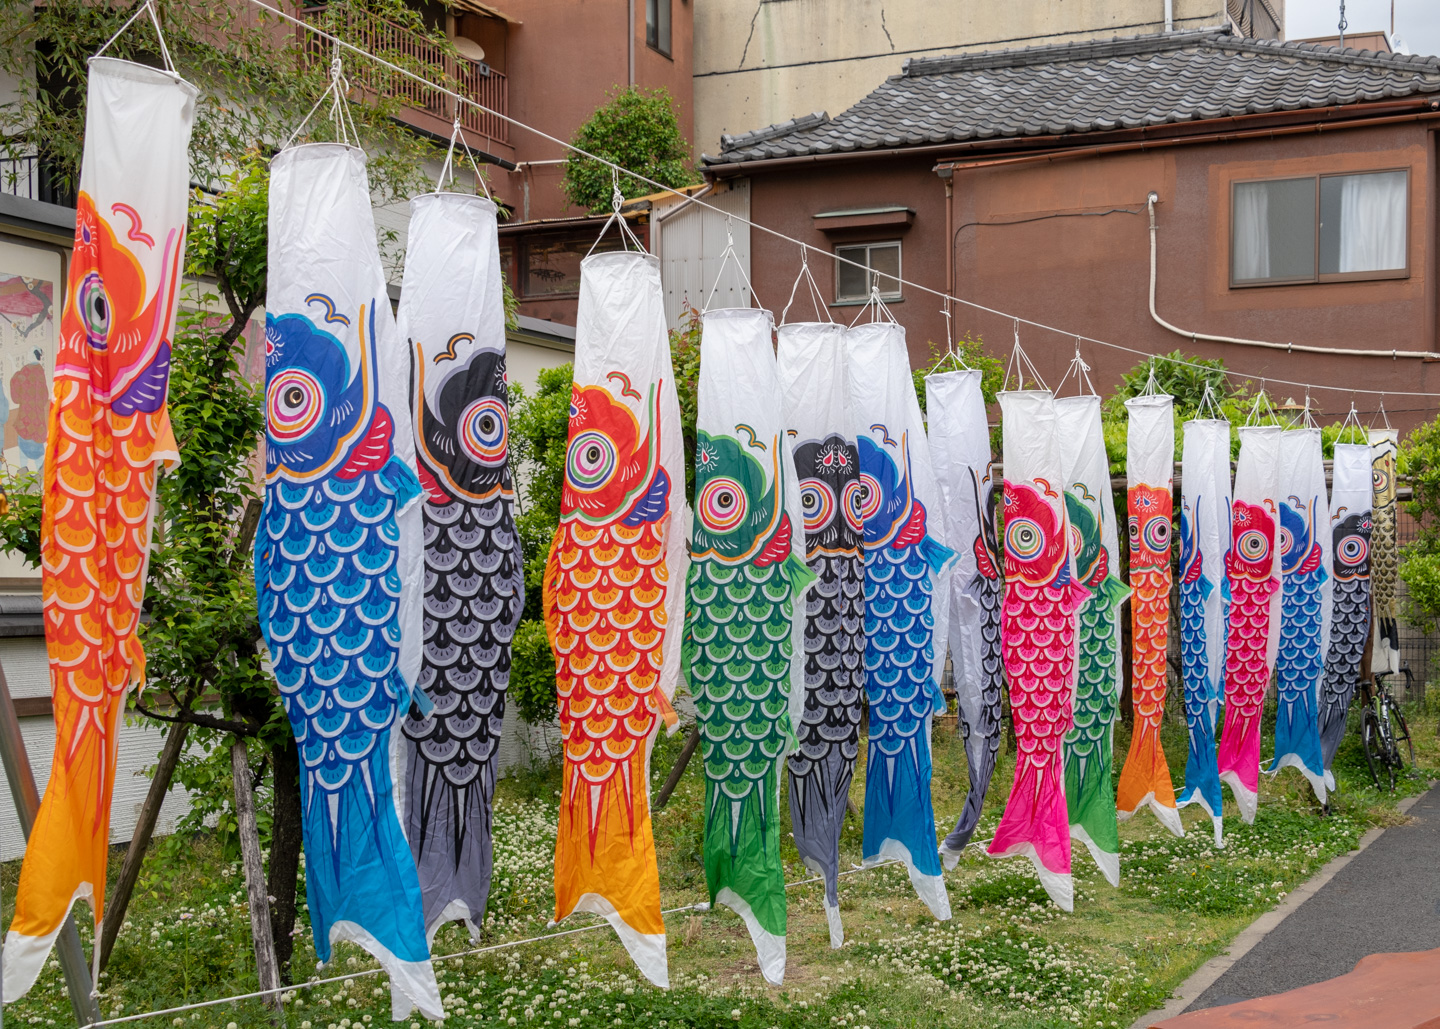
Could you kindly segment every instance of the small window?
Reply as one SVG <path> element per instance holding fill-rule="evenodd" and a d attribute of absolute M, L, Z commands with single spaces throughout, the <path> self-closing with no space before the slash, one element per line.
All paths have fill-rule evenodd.
<path fill-rule="evenodd" d="M 646 42 L 649 47 L 668 57 L 672 54 L 671 8 L 672 0 L 646 0 Z"/>
<path fill-rule="evenodd" d="M 873 286 L 878 286 L 881 298 L 888 301 L 900 299 L 901 246 L 898 241 L 836 247 L 835 253 L 837 258 L 836 303 L 868 301 Z"/>
<path fill-rule="evenodd" d="M 611 232 L 597 243 L 594 235 L 574 236 L 535 236 L 524 241 L 523 281 L 521 295 L 527 297 L 577 295 L 579 290 L 581 262 L 592 247 L 596 253 L 619 249 L 622 245 L 618 234 Z"/>
<path fill-rule="evenodd" d="M 1408 174 L 1405 170 L 1235 183 L 1232 194 L 1231 285 L 1259 285 L 1402 277 L 1408 274 Z"/>

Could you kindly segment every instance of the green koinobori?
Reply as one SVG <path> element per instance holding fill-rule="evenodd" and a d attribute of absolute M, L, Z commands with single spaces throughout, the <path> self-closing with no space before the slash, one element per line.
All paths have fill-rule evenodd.
<path fill-rule="evenodd" d="M 767 357 L 772 384 L 774 367 L 766 313 L 721 311 L 708 315 L 702 345 L 701 426 L 729 421 L 730 434 L 699 430 L 696 458 L 695 504 L 682 663 L 699 718 L 706 783 L 704 853 L 710 901 L 732 907 L 747 922 L 765 977 L 778 984 L 784 975 L 786 908 L 780 846 L 779 774 L 782 760 L 795 745 L 791 713 L 798 600 L 813 576 L 799 556 L 790 494 L 797 490 L 779 428 L 779 398 L 768 411 L 754 410 L 768 401 L 768 389 L 740 390 L 729 401 L 706 405 L 705 367 L 724 368 L 732 356 L 763 374 Z M 752 408 L 755 422 L 775 423 L 757 430 L 752 421 L 735 422 L 736 405 Z M 756 316 L 763 317 L 764 334 L 736 332 Z M 755 334 L 765 353 L 755 354 L 746 337 Z"/>

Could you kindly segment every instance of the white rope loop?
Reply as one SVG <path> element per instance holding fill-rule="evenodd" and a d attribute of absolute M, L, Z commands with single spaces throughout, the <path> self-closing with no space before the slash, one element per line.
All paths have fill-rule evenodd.
<path fill-rule="evenodd" d="M 165 68 L 169 74 L 178 77 L 154 4 L 154 0 L 145 0 L 111 37 L 99 48 L 93 56 L 98 57 L 103 56 L 106 50 L 143 14 L 148 14 L 155 31 Z"/>
<path fill-rule="evenodd" d="M 810 270 L 808 262 L 808 245 L 801 243 L 801 267 L 793 285 L 791 293 L 781 315 L 780 324 L 784 326 L 790 308 L 793 304 L 802 278 L 807 282 L 809 298 L 814 302 L 817 322 L 822 317 L 831 324 L 835 323 L 828 306 Z"/>
<path fill-rule="evenodd" d="M 595 241 L 587 252 L 587 258 L 593 254 L 612 223 L 618 224 L 621 237 L 622 249 L 628 251 L 632 244 L 635 250 L 641 253 L 649 253 L 629 226 L 621 212 L 625 201 L 624 196 L 619 186 L 619 166 L 597 157 L 612 170 L 612 193 L 611 198 L 612 212 L 603 225 Z"/>
<path fill-rule="evenodd" d="M 727 219 L 726 231 L 727 243 L 721 257 L 714 282 L 701 311 L 702 315 L 708 312 L 724 273 L 727 264 L 733 263 L 740 278 L 743 282 L 754 304 L 759 304 L 758 298 L 741 261 L 734 247 L 733 233 L 729 219 Z"/>

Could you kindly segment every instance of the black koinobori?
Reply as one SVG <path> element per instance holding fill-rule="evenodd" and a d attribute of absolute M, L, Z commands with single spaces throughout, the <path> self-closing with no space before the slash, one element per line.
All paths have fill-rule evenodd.
<path fill-rule="evenodd" d="M 794 717 L 801 698 L 791 697 L 792 719 L 800 746 L 788 759 L 792 823 L 795 845 L 806 866 L 824 877 L 832 947 L 844 942 L 838 900 L 839 841 L 859 747 L 859 730 L 864 684 L 864 591 L 858 455 L 848 407 L 843 325 L 800 323 L 780 326 L 777 358 L 805 525 L 807 565 L 817 578 L 806 597 L 803 709 Z"/>
<path fill-rule="evenodd" d="M 431 194 L 414 199 L 399 326 L 412 347 L 412 393 L 419 478 L 424 492 L 424 646 L 419 685 L 434 710 L 413 706 L 405 722 L 405 830 L 417 864 L 429 937 L 446 921 L 461 920 L 477 938 L 488 899 L 492 869 L 492 802 L 511 661 L 511 643 L 524 600 L 523 565 L 513 516 L 514 492 L 508 461 L 508 400 L 495 207 L 486 199 L 460 194 Z"/>
<path fill-rule="evenodd" d="M 1371 578 L 1370 559 L 1373 527 L 1371 451 L 1369 445 L 1335 444 L 1330 515 L 1333 538 L 1333 572 L 1332 617 L 1319 706 L 1319 727 L 1321 751 L 1327 789 L 1335 789 L 1332 764 L 1345 730 L 1347 712 L 1361 673 L 1361 661 L 1370 632 L 1371 610 Z"/>

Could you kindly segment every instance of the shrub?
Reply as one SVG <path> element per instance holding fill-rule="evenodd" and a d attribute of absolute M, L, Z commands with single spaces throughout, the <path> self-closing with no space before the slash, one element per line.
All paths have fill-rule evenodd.
<path fill-rule="evenodd" d="M 678 188 L 700 181 L 690 162 L 690 146 L 680 131 L 674 100 L 666 89 L 643 90 L 632 86 L 608 92 L 608 99 L 577 131 L 570 142 L 581 150 L 664 185 Z M 571 204 L 595 212 L 611 211 L 613 180 L 611 169 L 599 161 L 572 153 L 565 162 L 562 188 Z M 621 173 L 618 187 L 627 199 L 652 193 L 656 188 L 639 178 Z"/>

